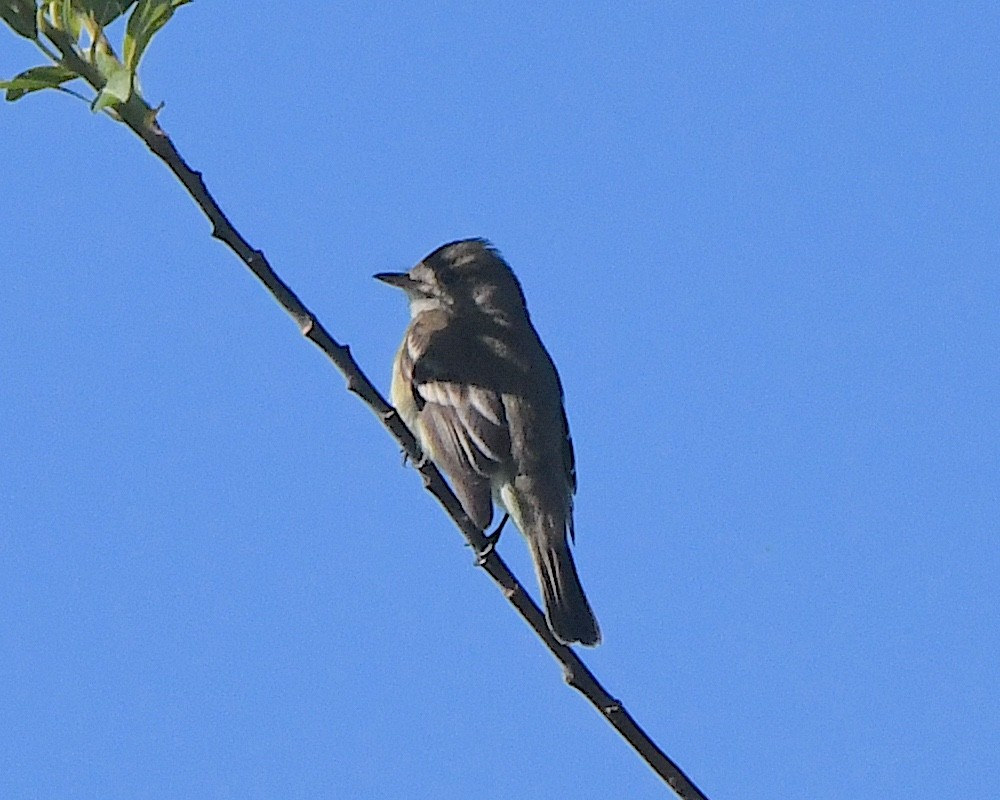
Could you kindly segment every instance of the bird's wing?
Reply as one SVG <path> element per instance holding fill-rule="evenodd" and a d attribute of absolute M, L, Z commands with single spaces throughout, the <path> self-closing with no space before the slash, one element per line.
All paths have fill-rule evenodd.
<path fill-rule="evenodd" d="M 512 461 L 518 476 L 531 485 L 530 496 L 540 503 L 537 510 L 539 517 L 552 517 L 547 526 L 555 537 L 574 536 L 573 511 L 573 495 L 576 489 L 576 474 L 573 447 L 563 401 L 562 386 L 555 366 L 533 327 L 528 325 L 516 332 L 516 336 L 496 342 L 496 347 L 502 352 L 516 355 L 522 367 L 514 372 L 522 376 L 522 385 L 513 384 L 502 396 L 509 431 Z M 534 523 L 525 518 L 529 511 L 522 509 L 520 515 L 512 512 L 515 523 L 524 530 L 521 523 L 530 528 Z M 521 500 L 528 502 L 526 493 Z"/>
<path fill-rule="evenodd" d="M 490 355 L 442 312 L 424 312 L 411 323 L 400 363 L 404 376 L 411 387 L 417 411 L 417 433 L 427 454 L 448 476 L 467 514 L 480 528 L 485 529 L 492 519 L 491 477 L 509 460 L 510 444 L 502 399 L 497 392 L 486 387 L 484 377 L 487 370 L 483 362 Z"/>
<path fill-rule="evenodd" d="M 573 444 L 564 407 L 562 413 L 563 445 L 562 449 L 563 463 L 567 484 L 569 488 L 567 523 L 568 533 L 571 540 L 575 540 L 575 530 L 573 512 L 573 496 L 577 488 L 577 480 Z"/>

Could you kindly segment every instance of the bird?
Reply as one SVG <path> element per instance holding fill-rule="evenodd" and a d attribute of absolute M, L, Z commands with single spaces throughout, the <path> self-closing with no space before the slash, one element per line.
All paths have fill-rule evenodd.
<path fill-rule="evenodd" d="M 574 540 L 573 499 L 576 489 L 575 457 L 565 409 L 562 385 L 554 363 L 531 322 L 520 281 L 496 248 L 487 239 L 469 238 L 443 244 L 406 272 L 382 272 L 373 277 L 406 293 L 411 318 L 392 366 L 391 401 L 427 457 L 447 476 L 466 514 L 484 533 L 492 522 L 494 503 L 510 517 L 528 543 L 544 603 L 547 625 L 561 644 L 596 646 L 602 640 L 599 625 L 583 590 L 569 544 Z"/>

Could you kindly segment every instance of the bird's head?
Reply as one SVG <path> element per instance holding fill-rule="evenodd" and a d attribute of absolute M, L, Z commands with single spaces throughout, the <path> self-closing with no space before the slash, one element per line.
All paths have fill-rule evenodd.
<path fill-rule="evenodd" d="M 525 314 L 525 301 L 519 282 L 497 250 L 485 239 L 474 238 L 451 242 L 438 248 L 407 272 L 397 273 L 378 273 L 374 278 L 403 290 L 408 295 L 412 316 L 430 309 L 440 309 L 456 314 L 483 312 L 492 316 L 512 317 Z"/>

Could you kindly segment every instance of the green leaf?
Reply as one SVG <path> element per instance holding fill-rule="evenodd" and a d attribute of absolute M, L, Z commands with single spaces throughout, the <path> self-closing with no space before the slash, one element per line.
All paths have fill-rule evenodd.
<path fill-rule="evenodd" d="M 82 14 L 76 11 L 71 0 L 58 0 L 54 7 L 55 15 L 55 24 L 61 30 L 71 35 L 74 40 L 79 40 L 83 27 L 83 21 Z"/>
<path fill-rule="evenodd" d="M 74 5 L 83 11 L 92 13 L 96 21 L 101 27 L 105 27 L 122 15 L 134 4 L 137 0 L 74 0 Z"/>
<path fill-rule="evenodd" d="M 6 89 L 6 100 L 10 102 L 16 101 L 28 93 L 49 88 L 57 88 L 63 83 L 78 77 L 77 74 L 61 66 L 42 66 L 29 69 L 19 74 L 9 81 L 0 81 L 0 89 Z"/>
<path fill-rule="evenodd" d="M 107 80 L 106 84 L 95 99 L 91 107 L 92 111 L 96 112 L 113 105 L 126 102 L 132 93 L 132 73 L 127 69 L 112 55 L 98 52 L 98 67 Z"/>
<path fill-rule="evenodd" d="M 26 0 L 0 0 L 0 16 L 19 35 L 33 40 L 37 39 L 36 14 L 37 10 L 35 2 Z"/>
<path fill-rule="evenodd" d="M 124 59 L 126 67 L 133 72 L 137 69 L 140 59 L 153 37 L 169 20 L 175 9 L 191 1 L 189 0 L 139 0 L 127 23 L 124 45 Z"/>

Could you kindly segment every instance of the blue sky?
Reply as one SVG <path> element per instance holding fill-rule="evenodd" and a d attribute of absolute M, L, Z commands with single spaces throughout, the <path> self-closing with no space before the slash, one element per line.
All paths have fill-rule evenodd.
<path fill-rule="evenodd" d="M 584 660 L 711 798 L 990 797 L 1000 779 L 998 460 L 1000 185 L 1000 13 L 993 4 L 627 4 L 403 4 L 354 3 L 274 14 L 274 4 L 242 3 L 239 14 L 200 1 L 182 8 L 147 53 L 141 79 L 168 132 L 238 225 L 382 388 L 407 317 L 403 299 L 370 275 L 408 267 L 444 241 L 475 234 L 492 238 L 520 275 L 534 320 L 561 370 L 579 466 L 577 562 L 606 637 Z M 0 790 L 3 798 L 665 797 L 665 790 L 582 698 L 563 685 L 557 666 L 508 607 L 371 414 L 221 244 L 177 183 L 127 130 L 50 91 L 1 108 L 4 298 L 0 329 Z M 32 46 L 0 30 L 0 76 L 38 63 Z M 535 591 L 524 543 L 508 532 L 500 552 Z"/>

